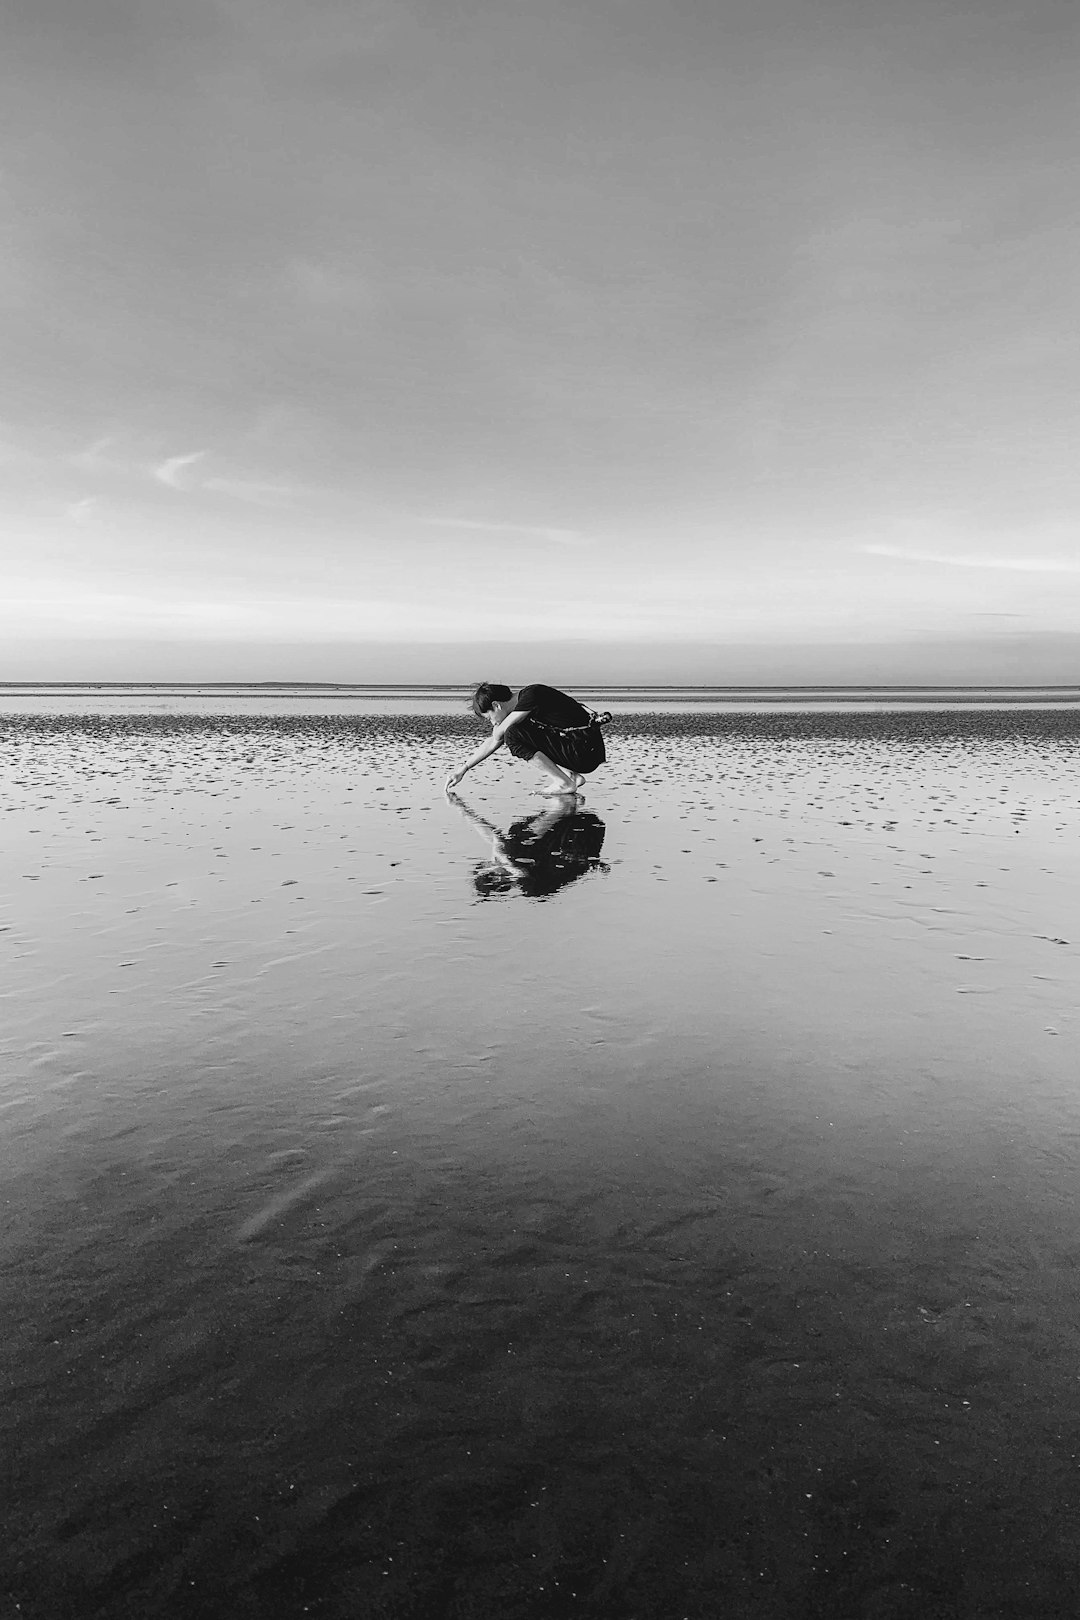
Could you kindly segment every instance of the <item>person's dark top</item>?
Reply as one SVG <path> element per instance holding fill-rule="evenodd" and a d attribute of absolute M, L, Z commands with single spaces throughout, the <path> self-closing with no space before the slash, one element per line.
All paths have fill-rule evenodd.
<path fill-rule="evenodd" d="M 573 698 L 554 688 L 541 684 L 532 684 L 521 689 L 514 700 L 513 711 L 526 711 L 537 722 L 558 727 L 573 727 L 589 725 L 591 717 L 588 711 Z"/>

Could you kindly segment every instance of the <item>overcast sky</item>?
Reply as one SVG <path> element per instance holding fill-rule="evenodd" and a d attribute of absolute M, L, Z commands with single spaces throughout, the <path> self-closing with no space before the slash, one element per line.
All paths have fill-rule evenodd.
<path fill-rule="evenodd" d="M 467 678 L 476 642 L 521 650 L 506 679 L 794 679 L 901 678 L 1080 680 L 1080 97 L 1080 9 L 1070 0 L 153 0 L 9 0 L 0 55 L 2 372 L 0 678 Z"/>

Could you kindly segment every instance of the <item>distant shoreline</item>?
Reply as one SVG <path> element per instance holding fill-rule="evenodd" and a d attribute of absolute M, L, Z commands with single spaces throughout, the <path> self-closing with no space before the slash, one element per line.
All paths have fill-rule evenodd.
<path fill-rule="evenodd" d="M 1011 704 L 1080 704 L 1080 685 L 870 685 L 730 686 L 637 684 L 597 685 L 582 683 L 572 687 L 579 694 L 599 701 L 698 704 L 775 704 L 850 703 L 881 704 L 909 702 L 936 705 Z M 143 693 L 160 697 L 232 696 L 240 698 L 272 695 L 281 699 L 329 698 L 401 701 L 408 698 L 442 700 L 465 696 L 468 687 L 455 683 L 368 683 L 360 684 L 301 682 L 0 682 L 0 695 L 29 697 L 54 695 L 127 696 Z"/>
<path fill-rule="evenodd" d="M 876 692 L 892 694 L 905 692 L 992 693 L 1080 693 L 1080 684 L 987 684 L 907 683 L 875 684 L 871 683 L 775 685 L 753 684 L 745 685 L 643 682 L 616 684 L 572 683 L 576 690 L 617 693 L 721 693 L 766 695 L 772 693 L 823 693 Z M 85 681 L 0 681 L 0 690 L 33 692 L 47 690 L 84 691 L 286 691 L 359 693 L 464 692 L 468 687 L 461 683 L 389 683 L 277 682 Z"/>

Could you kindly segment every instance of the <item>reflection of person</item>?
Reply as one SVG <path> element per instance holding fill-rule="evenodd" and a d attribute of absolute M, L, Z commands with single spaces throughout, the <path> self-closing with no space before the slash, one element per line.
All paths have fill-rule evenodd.
<path fill-rule="evenodd" d="M 490 721 L 492 736 L 445 782 L 448 790 L 457 786 L 467 772 L 506 744 L 513 756 L 537 764 L 547 780 L 546 795 L 576 794 L 584 777 L 607 759 L 601 725 L 609 716 L 599 716 L 556 688 L 538 684 L 526 686 L 515 694 L 506 686 L 485 682 L 477 686 L 472 697 L 473 713 Z"/>
<path fill-rule="evenodd" d="M 545 898 L 591 871 L 609 872 L 610 868 L 599 859 L 606 831 L 604 822 L 592 813 L 576 810 L 570 796 L 562 796 L 540 814 L 518 820 L 505 833 L 476 812 L 455 794 L 452 800 L 490 843 L 491 859 L 474 870 L 474 886 L 482 899 L 516 889 L 529 898 Z"/>

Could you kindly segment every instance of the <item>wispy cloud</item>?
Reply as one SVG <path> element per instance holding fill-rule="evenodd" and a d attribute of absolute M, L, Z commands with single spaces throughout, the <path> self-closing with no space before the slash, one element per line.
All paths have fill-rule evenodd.
<path fill-rule="evenodd" d="M 97 515 L 99 503 L 95 497 L 86 497 L 69 504 L 65 507 L 65 514 L 71 522 L 81 525 L 88 523 Z"/>
<path fill-rule="evenodd" d="M 1080 556 L 1051 558 L 1041 557 L 1005 557 L 982 555 L 942 553 L 875 542 L 860 548 L 862 553 L 915 563 L 928 563 L 948 567 L 1036 573 L 1080 573 Z"/>
<path fill-rule="evenodd" d="M 570 546 L 586 544 L 586 537 L 577 531 L 561 527 L 475 520 L 459 518 L 426 517 L 422 521 L 431 526 L 498 536 L 508 536 L 517 535 L 551 544 Z"/>
<path fill-rule="evenodd" d="M 119 472 L 126 473 L 131 470 L 128 463 L 110 452 L 110 447 L 116 443 L 112 435 L 106 435 L 96 440 L 70 457 L 70 462 L 77 470 L 94 475 Z"/>
<path fill-rule="evenodd" d="M 315 492 L 299 487 L 245 479 L 213 477 L 206 480 L 200 487 L 208 491 L 257 504 L 272 504 L 278 500 Z"/>
<path fill-rule="evenodd" d="M 206 455 L 205 450 L 168 458 L 152 468 L 153 476 L 160 482 L 173 489 L 180 490 L 188 486 L 181 481 L 180 474 L 187 468 L 201 460 Z"/>
<path fill-rule="evenodd" d="M 172 456 L 156 461 L 148 461 L 144 450 L 118 448 L 115 436 L 104 436 L 69 457 L 69 463 L 79 471 L 94 477 L 116 477 L 138 481 L 149 478 L 171 490 L 193 494 L 209 494 L 261 505 L 269 505 L 286 498 L 322 493 L 300 486 L 252 477 L 208 474 L 203 466 L 212 452 L 204 450 Z"/>

